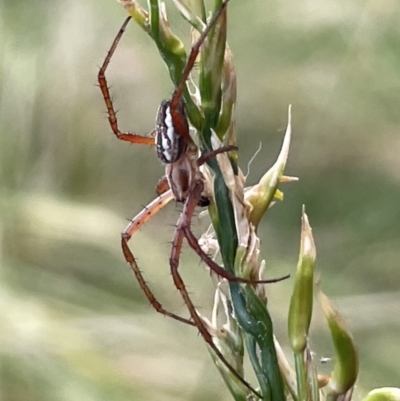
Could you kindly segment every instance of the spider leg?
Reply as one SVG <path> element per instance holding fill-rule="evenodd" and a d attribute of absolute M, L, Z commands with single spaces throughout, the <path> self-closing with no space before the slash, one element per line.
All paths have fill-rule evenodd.
<path fill-rule="evenodd" d="M 290 277 L 290 274 L 277 278 L 262 280 L 254 280 L 237 277 L 229 272 L 219 265 L 207 255 L 200 246 L 197 239 L 191 230 L 190 225 L 190 221 L 187 221 L 185 226 L 182 229 L 189 245 L 208 266 L 212 270 L 218 275 L 222 277 L 231 282 L 238 282 L 250 284 L 263 284 L 274 283 L 285 280 Z"/>
<path fill-rule="evenodd" d="M 182 114 L 179 109 L 179 106 L 186 82 L 195 63 L 197 57 L 201 47 L 210 31 L 226 8 L 229 0 L 224 0 L 217 12 L 213 16 L 210 21 L 201 34 L 197 42 L 192 46 L 191 51 L 188 57 L 186 65 L 182 73 L 181 81 L 175 90 L 172 97 L 170 105 L 170 110 L 171 116 L 174 126 L 181 137 L 183 137 L 186 143 L 193 143 L 188 131 L 185 128 L 185 121 L 183 121 Z"/>
<path fill-rule="evenodd" d="M 142 136 L 134 133 L 126 132 L 121 132 L 118 126 L 115 109 L 114 108 L 106 78 L 105 73 L 113 55 L 131 17 L 128 17 L 123 24 L 114 40 L 100 69 L 98 75 L 98 81 L 105 103 L 108 115 L 108 120 L 112 130 L 116 137 L 121 140 L 133 143 L 145 144 L 150 145 L 154 145 L 155 141 L 153 136 Z"/>
<path fill-rule="evenodd" d="M 286 279 L 290 277 L 290 274 L 278 278 L 263 280 L 251 280 L 237 277 L 226 270 L 213 261 L 203 250 L 200 246 L 198 240 L 191 230 L 191 219 L 186 219 L 185 223 L 182 227 L 182 229 L 189 245 L 208 266 L 212 270 L 218 275 L 229 281 L 234 281 L 251 284 L 262 284 L 275 283 Z M 200 166 L 210 159 L 221 153 L 239 149 L 235 146 L 231 145 L 229 146 L 224 146 L 204 154 L 197 160 L 197 164 Z"/>
<path fill-rule="evenodd" d="M 202 165 L 210 159 L 214 158 L 217 155 L 223 153 L 229 152 L 233 150 L 238 150 L 238 147 L 234 145 L 230 145 L 226 146 L 223 146 L 210 152 L 205 153 L 200 156 L 197 160 L 197 165 L 200 166 Z"/>
<path fill-rule="evenodd" d="M 121 235 L 121 247 L 126 260 L 134 273 L 139 284 L 153 308 L 158 312 L 181 322 L 194 326 L 197 326 L 193 321 L 181 317 L 164 309 L 160 303 L 155 297 L 145 280 L 143 275 L 138 266 L 135 258 L 128 245 L 129 240 L 135 232 L 170 201 L 173 199 L 172 191 L 169 190 L 153 201 L 132 220 Z"/>
<path fill-rule="evenodd" d="M 187 224 L 187 220 L 191 220 L 192 216 L 203 191 L 204 185 L 202 181 L 198 179 L 194 184 L 191 192 L 184 205 L 183 210 L 179 219 L 174 239 L 172 245 L 170 260 L 171 273 L 176 287 L 180 293 L 190 313 L 192 320 L 197 327 L 200 333 L 206 342 L 222 362 L 243 385 L 260 398 L 262 397 L 236 370 L 227 360 L 214 343 L 211 335 L 208 331 L 202 319 L 198 314 L 194 305 L 188 293 L 183 280 L 178 271 L 179 263 L 179 258 L 182 246 L 184 235 L 182 228 Z"/>
<path fill-rule="evenodd" d="M 159 181 L 157 184 L 156 189 L 156 191 L 157 195 L 161 196 L 164 193 L 170 189 L 170 188 L 167 176 L 163 176 Z"/>

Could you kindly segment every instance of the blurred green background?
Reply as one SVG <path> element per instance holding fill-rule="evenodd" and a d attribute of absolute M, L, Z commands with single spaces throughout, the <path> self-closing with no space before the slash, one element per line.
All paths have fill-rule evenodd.
<path fill-rule="evenodd" d="M 154 186 L 164 171 L 153 150 L 117 141 L 110 132 L 101 95 L 96 85 L 97 72 L 114 37 L 127 14 L 114 0 L 49 2 L 0 0 L 0 155 L 1 199 L 0 218 L 1 250 L 0 291 L 0 401 L 116 400 L 227 400 L 231 399 L 195 330 L 161 317 L 151 309 L 121 255 L 118 238 L 127 221 L 154 197 Z M 293 140 L 286 174 L 300 176 L 299 183 L 284 186 L 285 200 L 270 211 L 259 231 L 270 277 L 295 271 L 298 251 L 301 204 L 305 204 L 314 231 L 323 288 L 341 310 L 358 343 L 361 361 L 360 394 L 376 386 L 400 385 L 400 201 L 400 3 L 396 0 L 277 1 L 233 0 L 229 6 L 229 42 L 235 57 L 238 79 L 237 120 L 241 166 L 247 172 L 247 163 L 261 142 L 263 148 L 251 165 L 248 183 L 253 185 L 273 162 L 279 149 L 287 119 L 287 105 L 293 103 Z M 154 116 L 160 101 L 170 96 L 173 90 L 165 68 L 150 39 L 133 23 L 123 38 L 108 73 L 122 128 L 146 134 L 154 127 Z M 169 243 L 180 208 L 172 203 L 134 238 L 133 249 L 151 285 L 167 308 L 185 314 L 183 304 L 172 284 L 168 267 Z M 201 313 L 210 317 L 212 294 L 209 278 L 196 257 L 185 251 L 181 269 Z M 278 339 L 286 345 L 286 314 L 293 279 L 268 288 Z M 317 306 L 311 343 L 318 356 L 332 357 L 328 335 Z M 187 38 L 188 27 L 168 4 L 175 30 Z M 332 362 L 320 367 L 328 373 Z"/>

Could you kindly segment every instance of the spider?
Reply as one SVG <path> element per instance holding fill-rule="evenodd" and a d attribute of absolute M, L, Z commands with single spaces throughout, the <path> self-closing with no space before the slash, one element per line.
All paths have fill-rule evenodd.
<path fill-rule="evenodd" d="M 284 278 L 271 280 L 255 281 L 248 280 L 232 275 L 212 260 L 208 255 L 203 252 L 190 228 L 191 219 L 197 206 L 207 206 L 210 202 L 209 198 L 204 195 L 204 179 L 199 167 L 208 160 L 223 152 L 228 152 L 237 148 L 233 146 L 222 147 L 199 157 L 198 149 L 191 137 L 189 131 L 189 126 L 182 97 L 189 76 L 203 43 L 206 39 L 210 30 L 224 11 L 229 1 L 225 0 L 204 29 L 199 38 L 192 48 L 183 71 L 181 80 L 175 89 L 171 99 L 162 101 L 157 113 L 155 130 L 149 136 L 144 136 L 134 133 L 120 131 L 105 75 L 107 68 L 130 19 L 130 16 L 124 22 L 112 44 L 98 74 L 98 81 L 107 109 L 109 123 L 114 134 L 118 139 L 132 143 L 155 145 L 158 157 L 165 165 L 165 179 L 160 181 L 157 187 L 158 197 L 145 208 L 128 224 L 121 237 L 121 245 L 125 259 L 132 269 L 141 288 L 155 310 L 164 315 L 189 325 L 196 326 L 204 339 L 230 371 L 253 393 L 261 397 L 259 393 L 248 384 L 226 359 L 214 343 L 212 338 L 189 296 L 183 280 L 178 271 L 179 257 L 185 236 L 189 244 L 211 269 L 227 280 L 253 284 L 278 281 Z M 129 247 L 128 242 L 134 233 L 169 202 L 174 199 L 183 203 L 183 210 L 178 220 L 176 231 L 174 236 L 170 258 L 170 268 L 174 283 L 181 295 L 189 311 L 191 320 L 187 319 L 165 310 L 155 297 L 145 280 Z"/>

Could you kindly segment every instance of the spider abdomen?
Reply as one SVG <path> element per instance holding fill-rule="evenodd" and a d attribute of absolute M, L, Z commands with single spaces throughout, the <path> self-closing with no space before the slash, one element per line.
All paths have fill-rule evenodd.
<path fill-rule="evenodd" d="M 156 134 L 155 138 L 157 153 L 158 156 L 163 163 L 170 164 L 176 162 L 186 151 L 187 146 L 183 138 L 177 131 L 174 125 L 170 110 L 170 100 L 166 100 L 161 103 L 157 113 L 156 126 Z M 189 130 L 188 125 L 187 118 L 182 104 L 180 104 L 178 108 L 181 121 L 186 129 Z"/>

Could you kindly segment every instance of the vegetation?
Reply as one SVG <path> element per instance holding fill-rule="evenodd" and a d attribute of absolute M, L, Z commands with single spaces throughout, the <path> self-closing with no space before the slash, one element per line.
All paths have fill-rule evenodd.
<path fill-rule="evenodd" d="M 159 317 L 148 307 L 120 253 L 118 236 L 128 218 L 154 197 L 152 188 L 163 171 L 152 152 L 115 142 L 100 111 L 104 109 L 99 91 L 94 86 L 96 69 L 124 17 L 112 3 L 81 4 L 66 1 L 57 9 L 34 1 L 30 6 L 6 1 L 0 5 L 4 33 L 0 41 L 1 115 L 2 266 L 1 273 L 2 299 L 2 395 L 5 400 L 198 399 L 230 397 L 214 374 L 201 341 L 192 330 Z M 257 234 L 262 238 L 261 257 L 267 259 L 268 277 L 294 271 L 301 204 L 305 203 L 314 228 L 325 292 L 335 297 L 355 336 L 360 355 L 361 375 L 359 383 L 366 389 L 398 383 L 398 324 L 394 318 L 397 301 L 397 235 L 396 127 L 399 121 L 396 105 L 400 80 L 396 55 L 397 3 L 384 2 L 374 8 L 372 4 L 338 3 L 331 5 L 308 4 L 310 11 L 297 4 L 232 2 L 229 6 L 229 37 L 238 73 L 239 100 L 236 119 L 240 154 L 239 165 L 245 170 L 261 139 L 263 148 L 250 167 L 249 183 L 258 182 L 280 144 L 287 104 L 292 102 L 294 131 L 288 168 L 302 179 L 299 184 L 285 186 L 285 202 L 271 210 L 258 226 Z M 153 128 L 152 117 L 161 98 L 168 97 L 173 89 L 150 41 L 139 29 L 132 28 L 125 36 L 110 70 L 121 125 L 144 134 Z M 170 309 L 184 313 L 185 307 L 176 295 L 168 270 L 168 244 L 180 206 L 170 206 L 135 238 L 133 248 L 152 286 Z M 189 252 L 184 253 L 182 265 L 188 285 L 202 314 L 208 316 L 213 297 L 208 276 Z M 288 303 L 295 275 L 289 282 L 268 286 L 269 307 L 278 339 L 285 338 Z M 320 356 L 334 357 L 334 361 L 317 367 L 330 372 L 339 359 L 327 342 L 316 317 L 313 321 L 312 348 Z M 288 345 L 297 353 L 302 351 L 293 325 Z M 310 236 L 306 218 L 303 214 L 303 239 Z M 329 302 L 324 300 L 325 312 L 329 317 Z"/>

